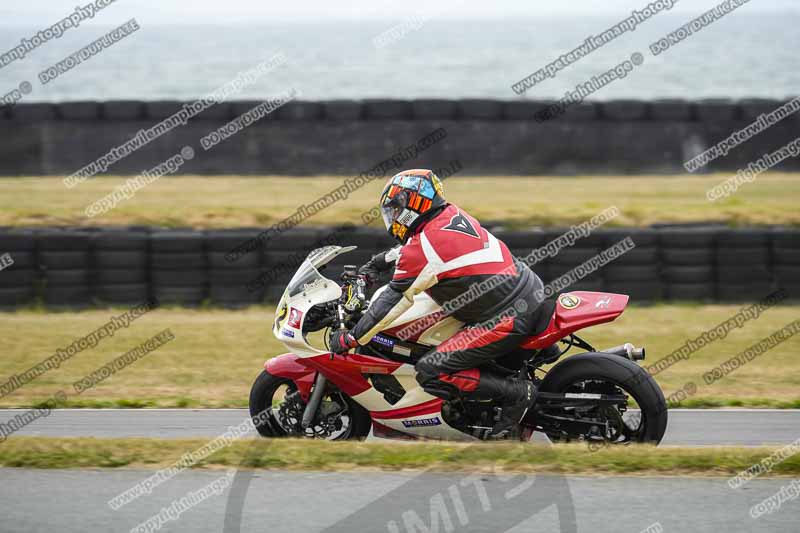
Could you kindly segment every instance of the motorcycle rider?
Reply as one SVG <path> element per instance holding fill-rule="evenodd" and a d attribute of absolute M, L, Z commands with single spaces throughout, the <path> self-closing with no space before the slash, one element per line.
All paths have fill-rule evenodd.
<path fill-rule="evenodd" d="M 528 266 L 512 255 L 505 244 L 479 225 L 478 221 L 457 206 L 445 200 L 440 179 L 429 169 L 415 169 L 401 172 L 389 180 L 380 197 L 380 209 L 387 231 L 403 245 L 390 251 L 376 255 L 360 271 L 373 279 L 380 272 L 389 270 L 397 258 L 392 280 L 351 330 L 340 330 L 331 332 L 330 347 L 333 353 L 343 353 L 362 344 L 366 344 L 410 307 L 416 294 L 425 291 L 441 306 L 450 301 L 460 303 L 451 314 L 466 325 L 416 362 L 417 380 L 427 393 L 448 400 L 460 395 L 473 400 L 503 400 L 502 417 L 491 430 L 496 436 L 516 426 L 536 400 L 536 389 L 530 380 L 503 378 L 477 368 L 517 348 L 536 322 L 543 282 Z M 481 283 L 482 290 L 478 292 L 476 284 Z"/>

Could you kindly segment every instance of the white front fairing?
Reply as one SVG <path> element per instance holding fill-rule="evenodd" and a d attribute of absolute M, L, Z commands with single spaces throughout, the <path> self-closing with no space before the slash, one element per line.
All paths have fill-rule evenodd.
<path fill-rule="evenodd" d="M 302 326 L 309 309 L 316 305 L 338 299 L 341 295 L 341 288 L 339 284 L 323 276 L 317 268 L 325 265 L 337 256 L 355 249 L 355 247 L 346 247 L 330 246 L 315 250 L 306 258 L 290 281 L 277 307 L 273 329 L 274 336 L 300 357 L 311 357 L 327 353 L 325 347 L 313 347 L 302 333 Z M 462 327 L 463 323 L 452 317 L 441 318 L 433 317 L 428 324 L 422 321 L 421 331 L 416 342 L 431 346 L 436 346 L 454 334 Z M 424 292 L 415 296 L 414 304 L 386 328 L 393 328 L 414 322 L 441 311 L 441 307 L 429 296 Z M 373 294 L 373 302 L 388 286 L 382 286 Z"/>
<path fill-rule="evenodd" d="M 339 284 L 321 275 L 317 269 L 341 254 L 350 251 L 356 247 L 329 246 L 313 251 L 299 268 L 285 290 L 276 311 L 273 333 L 286 347 L 299 357 L 313 357 L 329 353 L 325 346 L 313 347 L 301 331 L 308 312 L 315 305 L 336 300 L 341 296 L 342 290 Z M 406 418 L 381 418 L 382 413 L 413 407 L 437 399 L 421 388 L 415 379 L 416 373 L 412 365 L 402 364 L 391 373 L 400 383 L 406 392 L 398 402 L 392 405 L 378 391 L 371 387 L 352 398 L 370 412 L 374 420 L 386 426 L 408 434 L 424 438 L 455 440 L 472 440 L 473 438 L 448 425 L 444 420 L 440 411 Z M 425 323 L 417 342 L 432 346 L 437 345 L 457 332 L 463 323 L 451 317 L 444 318 L 433 317 L 430 324 Z M 424 292 L 415 297 L 413 306 L 395 320 L 387 329 L 412 323 L 441 310 L 440 306 Z M 386 287 L 378 289 L 373 297 L 373 301 Z"/>
<path fill-rule="evenodd" d="M 338 299 L 343 294 L 339 284 L 321 275 L 317 268 L 326 264 L 336 256 L 351 251 L 357 247 L 329 246 L 313 250 L 300 266 L 288 285 L 277 306 L 273 328 L 273 333 L 277 339 L 285 344 L 292 352 L 301 357 L 312 357 L 329 352 L 323 347 L 317 348 L 309 344 L 307 337 L 302 333 L 302 326 L 308 311 L 315 305 Z"/>

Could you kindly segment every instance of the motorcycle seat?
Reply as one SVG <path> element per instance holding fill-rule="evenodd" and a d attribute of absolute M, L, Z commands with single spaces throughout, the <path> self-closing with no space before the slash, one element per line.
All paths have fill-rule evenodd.
<path fill-rule="evenodd" d="M 554 299 L 547 299 L 542 302 L 536 311 L 537 315 L 531 329 L 528 334 L 531 338 L 537 336 L 546 330 L 552 319 L 555 310 L 556 302 Z"/>

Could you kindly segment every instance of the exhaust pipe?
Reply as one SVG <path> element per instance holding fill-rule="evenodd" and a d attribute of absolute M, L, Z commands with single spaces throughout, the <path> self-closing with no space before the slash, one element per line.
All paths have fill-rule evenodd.
<path fill-rule="evenodd" d="M 625 344 L 603 350 L 601 352 L 625 357 L 632 361 L 639 361 L 645 359 L 645 348 L 636 348 L 632 343 L 625 343 Z"/>

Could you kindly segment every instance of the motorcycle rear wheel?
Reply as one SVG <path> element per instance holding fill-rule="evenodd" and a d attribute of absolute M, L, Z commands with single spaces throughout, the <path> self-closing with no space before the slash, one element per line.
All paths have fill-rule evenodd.
<path fill-rule="evenodd" d="M 662 440 L 666 430 L 668 417 L 666 401 L 660 388 L 651 375 L 634 362 L 616 355 L 590 352 L 569 357 L 553 367 L 545 377 L 540 387 L 540 391 L 555 393 L 577 392 L 580 387 L 585 387 L 587 383 L 605 383 L 617 387 L 635 400 L 641 410 L 641 428 L 637 430 L 633 442 L 657 444 Z"/>

